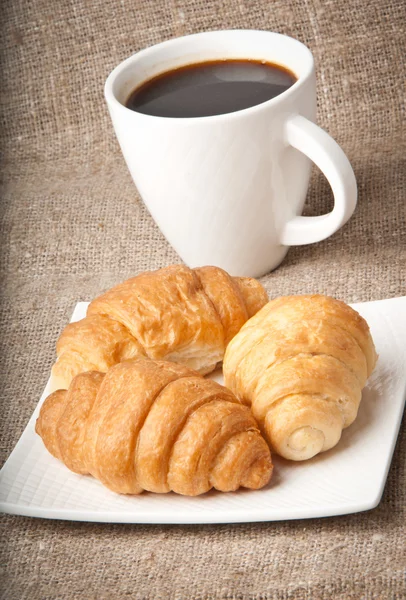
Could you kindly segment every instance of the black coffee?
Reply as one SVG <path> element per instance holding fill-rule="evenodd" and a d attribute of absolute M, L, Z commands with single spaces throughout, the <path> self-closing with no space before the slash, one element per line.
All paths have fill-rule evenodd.
<path fill-rule="evenodd" d="M 296 77 L 284 67 L 270 63 L 252 60 L 220 60 L 188 65 L 162 74 L 146 82 L 132 92 L 125 105 L 132 110 L 149 115 L 165 117 L 177 117 L 177 118 L 210 116 L 234 112 L 260 104 L 277 96 L 291 87 L 296 81 Z"/>

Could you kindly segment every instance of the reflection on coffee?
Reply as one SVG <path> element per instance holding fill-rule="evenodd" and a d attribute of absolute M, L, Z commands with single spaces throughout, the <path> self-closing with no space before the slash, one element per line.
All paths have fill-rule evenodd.
<path fill-rule="evenodd" d="M 181 118 L 210 116 L 229 113 L 245 109 L 265 102 L 279 95 L 289 89 L 298 80 L 289 70 L 281 66 L 263 61 L 235 59 L 212 61 L 188 65 L 161 74 L 142 84 L 131 93 L 126 103 L 127 107 L 137 112 L 155 116 Z"/>

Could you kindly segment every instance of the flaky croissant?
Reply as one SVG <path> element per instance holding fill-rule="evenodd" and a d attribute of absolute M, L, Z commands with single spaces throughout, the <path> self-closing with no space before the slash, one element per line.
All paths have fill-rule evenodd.
<path fill-rule="evenodd" d="M 225 384 L 244 402 L 248 403 L 272 449 L 284 457 L 293 460 L 305 460 L 336 445 L 341 436 L 342 429 L 350 425 L 356 418 L 363 388 L 376 363 L 377 357 L 367 322 L 354 310 L 342 302 L 322 295 L 280 297 L 270 302 L 245 324 L 229 345 L 226 351 L 223 366 Z"/>
<path fill-rule="evenodd" d="M 154 359 L 164 359 L 184 364 L 204 374 L 210 373 L 223 358 L 225 349 L 228 343 L 246 321 L 258 311 L 268 300 L 266 292 L 259 282 L 250 278 L 231 277 L 224 270 L 214 267 L 205 267 L 193 269 L 180 265 L 175 265 L 153 272 L 146 272 L 116 286 L 91 302 L 86 318 L 66 326 L 57 343 L 57 360 L 52 369 L 51 389 L 67 389 L 74 376 L 79 373 L 94 370 L 104 372 L 119 362 L 137 357 L 144 356 Z"/>
<path fill-rule="evenodd" d="M 269 447 L 261 435 L 250 410 L 239 402 L 229 390 L 182 365 L 142 358 L 120 363 L 109 370 L 106 375 L 99 372 L 82 373 L 74 378 L 68 390 L 59 390 L 48 396 L 41 409 L 35 428 L 49 451 L 75 473 L 92 475 L 113 491 L 125 494 L 137 494 L 145 490 L 160 493 L 172 491 L 180 494 L 194 496 L 204 493 L 213 487 L 221 491 L 232 491 L 241 486 L 257 490 L 266 485 L 272 475 L 272 465 Z"/>

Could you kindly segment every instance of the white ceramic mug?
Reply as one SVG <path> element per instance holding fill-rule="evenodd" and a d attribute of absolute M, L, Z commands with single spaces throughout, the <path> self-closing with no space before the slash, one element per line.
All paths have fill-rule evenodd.
<path fill-rule="evenodd" d="M 164 42 L 136 53 L 115 68 L 106 81 L 105 95 L 118 140 L 134 181 L 146 205 L 161 231 L 189 267 L 211 264 L 222 267 L 233 275 L 260 276 L 278 266 L 286 255 L 289 246 L 318 242 L 333 234 L 350 218 L 356 206 L 357 194 L 356 180 L 348 159 L 334 140 L 314 123 L 316 114 L 316 85 L 314 61 L 309 49 L 297 40 L 276 33 L 250 30 L 231 30 L 195 34 Z M 297 81 L 287 91 L 264 103 L 234 113 L 198 118 L 172 118 L 151 116 L 135 112 L 124 106 L 133 89 L 156 75 L 183 65 L 226 58 L 263 60 L 285 66 L 297 76 Z M 331 213 L 314 217 L 301 217 L 308 187 L 311 161 L 319 167 L 329 181 L 334 194 L 334 207 Z"/>

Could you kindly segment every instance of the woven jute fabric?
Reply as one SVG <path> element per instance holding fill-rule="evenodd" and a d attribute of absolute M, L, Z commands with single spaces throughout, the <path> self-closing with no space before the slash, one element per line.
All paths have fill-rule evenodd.
<path fill-rule="evenodd" d="M 318 66 L 318 122 L 341 144 L 354 166 L 359 188 L 359 204 L 353 217 L 343 229 L 323 243 L 292 249 L 280 268 L 262 279 L 271 297 L 289 293 L 322 292 L 352 303 L 406 294 L 405 55 L 406 3 L 402 0 L 325 1 L 321 0 L 198 0 L 187 2 L 176 0 L 58 0 L 14 0 L 2 5 L 2 78 L 1 87 L 2 138 L 1 373 L 1 462 L 5 461 L 22 432 L 43 390 L 54 356 L 55 342 L 78 300 L 87 300 L 128 276 L 180 261 L 154 224 L 136 192 L 116 142 L 103 97 L 103 82 L 113 66 L 139 49 L 176 36 L 199 31 L 232 28 L 259 28 L 288 34 L 309 45 Z M 7 599 L 224 599 L 405 599 L 405 487 L 406 439 L 402 427 L 382 501 L 374 511 L 347 516 L 304 521 L 212 526 L 148 526 L 75 523 L 6 516 L 2 517 L 2 598 Z M 305 214 L 320 214 L 332 208 L 332 195 L 323 176 L 313 173 Z"/>

